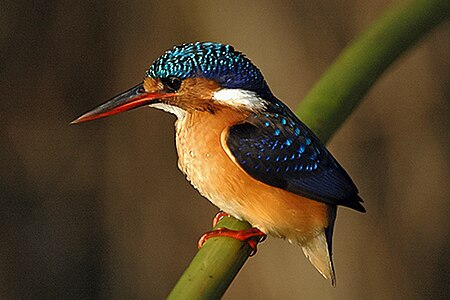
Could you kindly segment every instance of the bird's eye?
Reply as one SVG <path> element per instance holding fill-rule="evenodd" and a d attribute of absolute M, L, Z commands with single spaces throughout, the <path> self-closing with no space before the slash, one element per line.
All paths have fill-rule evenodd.
<path fill-rule="evenodd" d="M 162 81 L 165 87 L 168 91 L 174 92 L 178 90 L 180 88 L 181 84 L 181 79 L 177 77 L 169 77 L 167 78 L 163 78 Z"/>

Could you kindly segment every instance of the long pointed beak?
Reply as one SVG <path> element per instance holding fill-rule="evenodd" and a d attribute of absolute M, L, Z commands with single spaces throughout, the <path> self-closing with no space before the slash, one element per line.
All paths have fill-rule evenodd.
<path fill-rule="evenodd" d="M 171 93 L 167 93 L 163 91 L 153 92 L 146 92 L 143 86 L 143 82 L 142 82 L 130 89 L 114 97 L 105 103 L 84 114 L 70 123 L 71 124 L 76 124 L 101 118 L 116 114 L 142 106 L 147 105 L 160 99 L 165 98 L 172 97 L 177 94 Z"/>

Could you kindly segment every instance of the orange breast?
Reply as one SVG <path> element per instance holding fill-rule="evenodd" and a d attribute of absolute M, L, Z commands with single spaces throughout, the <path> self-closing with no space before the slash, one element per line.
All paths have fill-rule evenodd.
<path fill-rule="evenodd" d="M 195 112 L 189 113 L 181 120 L 177 121 L 176 128 L 177 135 L 176 139 L 179 158 L 179 167 L 191 183 L 203 195 L 222 210 L 236 217 L 247 221 L 264 232 L 302 244 L 310 238 L 315 236 L 328 225 L 328 208 L 326 204 L 311 200 L 275 187 L 270 186 L 252 178 L 231 159 L 222 146 L 221 139 L 221 133 L 232 125 L 242 121 L 246 116 L 234 110 L 225 108 L 213 114 L 209 112 Z"/>

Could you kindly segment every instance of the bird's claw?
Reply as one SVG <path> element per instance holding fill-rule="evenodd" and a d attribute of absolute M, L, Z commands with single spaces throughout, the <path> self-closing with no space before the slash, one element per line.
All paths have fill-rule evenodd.
<path fill-rule="evenodd" d="M 229 237 L 236 239 L 243 242 L 247 243 L 252 250 L 250 256 L 256 255 L 257 249 L 257 244 L 265 240 L 267 235 L 258 229 L 253 227 L 249 229 L 243 230 L 232 230 L 225 228 L 219 228 L 212 231 L 206 232 L 200 239 L 198 243 L 199 250 L 209 238 L 222 236 Z"/>
<path fill-rule="evenodd" d="M 212 227 L 213 225 L 213 228 L 217 226 L 218 222 L 224 218 L 225 217 L 229 216 L 230 215 L 225 212 L 221 211 L 219 211 L 215 216 L 213 220 Z"/>

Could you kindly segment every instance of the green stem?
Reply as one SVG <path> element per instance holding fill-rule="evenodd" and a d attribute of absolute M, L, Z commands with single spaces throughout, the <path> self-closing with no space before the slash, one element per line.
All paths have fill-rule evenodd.
<path fill-rule="evenodd" d="M 245 244 L 233 238 L 221 237 L 215 237 L 209 239 L 198 252 L 191 262 L 188 268 L 181 277 L 169 296 L 168 299 L 218 299 L 223 295 L 230 284 L 251 253 L 251 249 Z M 250 223 L 239 221 L 231 217 L 225 217 L 218 223 L 217 228 L 227 228 L 235 230 L 241 230 L 251 228 Z"/>
<path fill-rule="evenodd" d="M 450 0 L 416 0 L 407 5 L 394 7 L 389 10 L 373 24 L 369 29 L 346 48 L 307 95 L 298 107 L 297 112 L 305 123 L 325 142 L 332 136 L 354 109 L 373 84 L 395 59 L 399 56 L 433 28 L 448 18 L 450 14 Z M 208 240 L 198 252 L 170 294 L 168 299 L 216 299 L 222 296 L 249 256 L 250 250 L 247 245 L 231 238 L 217 237 Z M 217 226 L 237 230 L 250 228 L 250 224 L 228 217 L 220 221 Z"/>
<path fill-rule="evenodd" d="M 369 29 L 356 39 L 342 51 L 340 55 L 309 92 L 295 111 L 307 125 L 325 142 L 334 134 L 358 104 L 373 84 L 390 65 L 399 56 L 433 28 L 447 19 L 450 13 L 450 0 L 419 0 L 405 5 L 393 7 L 371 25 Z"/>

